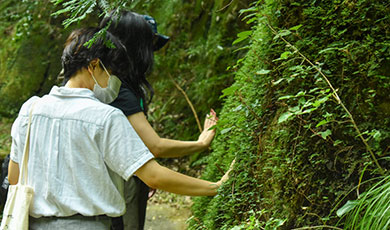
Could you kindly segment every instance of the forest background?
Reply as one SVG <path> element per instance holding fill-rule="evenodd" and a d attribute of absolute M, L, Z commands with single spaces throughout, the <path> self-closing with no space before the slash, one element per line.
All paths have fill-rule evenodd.
<path fill-rule="evenodd" d="M 8 154 L 11 140 L 9 133 L 10 127 L 22 103 L 31 96 L 46 94 L 57 81 L 63 42 L 70 31 L 81 26 L 94 26 L 106 12 L 119 7 L 156 17 L 159 31 L 172 37 L 167 46 L 156 54 L 154 70 L 148 77 L 157 92 L 150 107 L 149 118 L 157 132 L 164 137 L 188 140 L 198 136 L 197 121 L 186 97 L 191 101 L 198 117 L 202 117 L 212 106 L 220 115 L 217 136 L 210 151 L 179 160 L 179 171 L 189 174 L 201 173 L 204 179 L 217 180 L 235 157 L 236 162 L 229 181 L 221 187 L 218 195 L 212 198 L 194 198 L 193 215 L 189 220 L 190 229 L 387 229 L 390 223 L 389 203 L 390 99 L 390 2 L 365 0 L 247 0 L 183 1 L 176 0 L 116 1 L 94 0 L 70 1 L 2 0 L 0 4 L 0 112 L 0 150 L 1 158 Z"/>

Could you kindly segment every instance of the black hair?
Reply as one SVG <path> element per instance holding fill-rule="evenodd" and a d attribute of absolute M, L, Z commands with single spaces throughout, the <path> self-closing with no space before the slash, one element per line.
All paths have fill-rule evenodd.
<path fill-rule="evenodd" d="M 100 28 L 104 28 L 109 24 L 108 31 L 119 38 L 126 48 L 129 59 L 130 72 L 126 76 L 129 82 L 128 87 L 138 97 L 144 101 L 144 112 L 147 112 L 147 106 L 150 102 L 154 94 L 154 90 L 146 78 L 146 76 L 152 69 L 154 61 L 153 48 L 153 42 L 155 36 L 150 26 L 143 16 L 133 12 L 127 11 L 120 11 L 118 15 L 113 11 L 101 21 Z M 148 100 L 145 99 L 148 95 Z"/>
<path fill-rule="evenodd" d="M 93 60 L 97 58 L 101 60 L 106 68 L 112 71 L 113 74 L 119 77 L 122 82 L 127 79 L 121 79 L 128 71 L 129 65 L 126 49 L 119 39 L 108 32 L 97 37 L 90 47 L 85 44 L 92 39 L 95 34 L 99 32 L 99 28 L 81 28 L 73 31 L 66 40 L 65 45 L 61 59 L 64 72 L 64 82 L 67 82 L 75 73 L 83 68 L 88 68 L 89 63 Z M 114 45 L 115 47 L 110 46 L 106 44 Z"/>

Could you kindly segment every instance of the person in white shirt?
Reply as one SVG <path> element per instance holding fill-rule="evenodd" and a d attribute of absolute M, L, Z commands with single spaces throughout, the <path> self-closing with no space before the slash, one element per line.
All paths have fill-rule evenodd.
<path fill-rule="evenodd" d="M 195 196 L 214 196 L 223 181 L 228 178 L 227 173 L 216 183 L 187 176 L 173 171 L 159 165 L 132 127 L 121 111 L 106 104 L 111 102 L 117 97 L 121 81 L 117 76 L 124 76 L 128 64 L 126 50 L 119 40 L 108 32 L 104 38 L 97 38 L 90 47 L 85 44 L 100 30 L 94 28 L 73 31 L 66 42 L 62 57 L 65 79 L 69 79 L 64 87 L 54 86 L 49 94 L 41 98 L 33 97 L 24 103 L 12 127 L 12 136 L 11 159 L 9 166 L 9 184 L 16 184 L 19 176 L 19 163 L 22 158 L 29 113 L 32 108 L 32 118 L 30 140 L 30 153 L 28 165 L 28 184 L 34 188 L 35 193 L 30 212 L 30 229 L 96 229 L 110 229 L 111 222 L 110 217 L 122 216 L 125 211 L 125 202 L 123 198 L 123 179 L 127 180 L 134 174 L 151 187 L 179 194 Z"/>

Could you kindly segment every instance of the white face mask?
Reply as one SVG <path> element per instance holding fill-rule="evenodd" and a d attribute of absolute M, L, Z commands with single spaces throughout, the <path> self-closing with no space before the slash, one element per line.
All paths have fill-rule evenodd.
<path fill-rule="evenodd" d="M 101 61 L 100 62 L 108 75 L 109 76 L 107 88 L 103 88 L 99 85 L 94 76 L 92 72 L 91 74 L 93 79 L 94 79 L 95 83 L 93 91 L 97 99 L 106 104 L 109 104 L 114 101 L 117 97 L 120 89 L 121 83 L 120 79 L 116 76 L 114 75 L 110 75 Z"/>

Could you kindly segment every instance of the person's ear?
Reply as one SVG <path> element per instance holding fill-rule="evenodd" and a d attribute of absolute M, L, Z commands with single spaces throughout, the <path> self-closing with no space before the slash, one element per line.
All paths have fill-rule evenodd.
<path fill-rule="evenodd" d="M 89 64 L 90 65 L 93 67 L 94 70 L 97 66 L 98 67 L 100 60 L 98 58 L 94 58 L 96 59 L 91 60 Z"/>
<path fill-rule="evenodd" d="M 94 59 L 91 61 L 90 61 L 87 69 L 90 74 L 92 74 L 92 73 L 99 64 L 99 60 L 100 59 L 96 58 Z"/>

